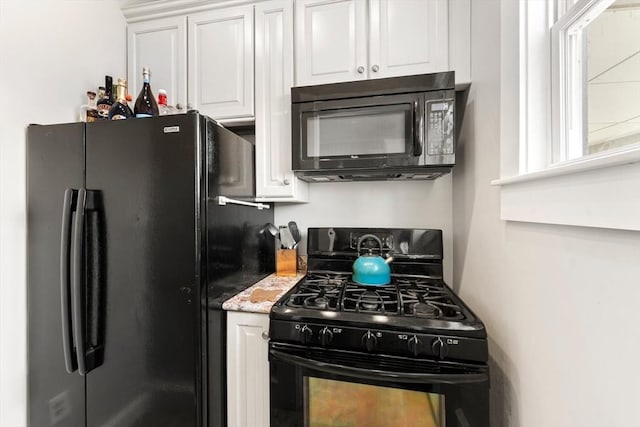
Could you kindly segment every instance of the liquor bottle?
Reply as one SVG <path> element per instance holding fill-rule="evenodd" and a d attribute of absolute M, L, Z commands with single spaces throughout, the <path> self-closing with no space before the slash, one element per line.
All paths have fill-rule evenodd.
<path fill-rule="evenodd" d="M 108 119 L 109 110 L 113 104 L 112 85 L 112 77 L 107 75 L 105 78 L 105 88 L 100 87 L 99 90 L 104 89 L 104 95 L 99 99 L 97 103 L 97 107 L 99 119 Z"/>
<path fill-rule="evenodd" d="M 81 106 L 80 120 L 86 122 L 94 122 L 98 120 L 98 116 L 96 100 L 96 93 L 92 91 L 87 91 L 87 103 Z"/>
<path fill-rule="evenodd" d="M 158 106 L 151 90 L 150 83 L 150 73 L 149 68 L 145 67 L 143 69 L 143 86 L 136 100 L 134 107 L 135 116 L 136 118 L 158 116 L 159 112 Z"/>
<path fill-rule="evenodd" d="M 159 89 L 158 102 L 159 115 L 161 115 L 161 116 L 170 114 L 170 112 L 167 101 L 167 95 L 165 90 L 163 89 Z"/>
<path fill-rule="evenodd" d="M 116 87 L 116 101 L 111 107 L 109 111 L 108 116 L 109 120 L 119 120 L 131 118 L 134 116 L 133 113 L 127 103 L 126 97 L 127 89 L 126 80 L 119 77 Z"/>

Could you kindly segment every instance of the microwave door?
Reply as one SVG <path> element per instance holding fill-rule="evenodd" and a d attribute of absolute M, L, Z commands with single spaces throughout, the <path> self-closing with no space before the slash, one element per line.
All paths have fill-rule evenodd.
<path fill-rule="evenodd" d="M 300 110 L 294 116 L 294 129 L 299 142 L 294 145 L 294 166 L 297 162 L 300 170 L 385 167 L 392 166 L 419 165 L 422 155 L 422 138 L 415 139 L 420 132 L 420 123 L 424 116 L 422 110 L 423 101 L 419 95 L 405 95 L 307 103 L 295 106 Z"/>

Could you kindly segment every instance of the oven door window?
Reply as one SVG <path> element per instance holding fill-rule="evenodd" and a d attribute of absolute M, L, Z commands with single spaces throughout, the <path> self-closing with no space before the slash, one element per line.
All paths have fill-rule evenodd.
<path fill-rule="evenodd" d="M 382 156 L 405 155 L 412 151 L 413 104 L 400 104 L 324 110 L 302 113 L 303 133 L 303 157 L 308 159 L 339 158 L 350 158 L 354 156 Z"/>
<path fill-rule="evenodd" d="M 312 377 L 304 377 L 305 427 L 363 426 L 372 427 L 404 426 L 419 427 L 445 427 L 445 400 L 443 395 L 419 391 L 365 384 Z"/>

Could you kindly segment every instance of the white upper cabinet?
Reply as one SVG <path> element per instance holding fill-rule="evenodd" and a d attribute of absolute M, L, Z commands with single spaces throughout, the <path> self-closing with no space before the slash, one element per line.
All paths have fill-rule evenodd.
<path fill-rule="evenodd" d="M 296 178 L 291 171 L 291 103 L 290 90 L 294 83 L 293 72 L 293 0 L 275 0 L 256 4 L 255 9 L 255 108 L 256 166 L 256 195 L 259 201 L 306 201 L 308 197 L 308 184 Z"/>
<path fill-rule="evenodd" d="M 186 17 L 182 16 L 128 24 L 128 89 L 134 99 L 142 88 L 142 67 L 149 67 L 151 71 L 151 85 L 153 93 L 157 97 L 158 89 L 165 89 L 168 93 L 169 101 L 172 105 L 179 104 L 186 105 L 187 91 L 186 75 L 187 65 L 186 39 L 187 35 Z"/>
<path fill-rule="evenodd" d="M 369 54 L 369 77 L 374 78 L 416 74 L 448 70 L 448 15 L 447 0 L 369 0 L 369 31 L 370 35 Z"/>
<path fill-rule="evenodd" d="M 253 6 L 228 8 L 188 15 L 189 100 L 191 107 L 205 114 L 217 119 L 253 116 Z"/>
<path fill-rule="evenodd" d="M 309 85 L 341 81 L 348 81 L 366 78 L 367 59 L 367 36 L 366 15 L 367 0 L 296 0 L 296 81 L 298 85 Z"/>
<path fill-rule="evenodd" d="M 296 82 L 298 86 L 435 72 L 449 70 L 449 0 L 297 0 L 296 5 Z"/>

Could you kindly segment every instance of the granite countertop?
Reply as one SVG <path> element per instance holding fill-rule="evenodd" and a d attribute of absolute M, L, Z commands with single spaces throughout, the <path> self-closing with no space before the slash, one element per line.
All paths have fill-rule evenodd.
<path fill-rule="evenodd" d="M 305 273 L 300 272 L 295 276 L 290 277 L 278 276 L 275 273 L 270 275 L 231 298 L 225 301 L 222 306 L 223 310 L 259 313 L 269 313 L 273 304 L 279 299 L 304 277 Z"/>

